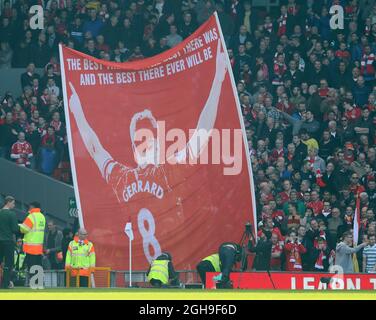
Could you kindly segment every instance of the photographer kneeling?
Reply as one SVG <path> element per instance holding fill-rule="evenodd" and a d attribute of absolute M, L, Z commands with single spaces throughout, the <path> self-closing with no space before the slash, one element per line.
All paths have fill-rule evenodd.
<path fill-rule="evenodd" d="M 220 246 L 219 251 L 219 256 L 221 267 L 222 277 L 217 287 L 220 288 L 225 288 L 232 289 L 232 284 L 229 278 L 229 275 L 234 265 L 241 260 L 241 248 L 238 243 L 226 242 Z"/>

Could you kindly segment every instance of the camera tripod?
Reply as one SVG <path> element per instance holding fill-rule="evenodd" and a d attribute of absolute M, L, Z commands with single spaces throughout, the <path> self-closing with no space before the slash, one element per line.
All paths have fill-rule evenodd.
<path fill-rule="evenodd" d="M 241 253 L 241 271 L 243 272 L 247 270 L 248 264 L 248 249 L 247 247 L 250 240 L 254 245 L 256 243 L 255 238 L 252 232 L 252 226 L 250 223 L 246 223 L 244 231 L 240 241 Z M 270 269 L 266 270 L 266 271 L 273 287 L 275 290 L 276 288 L 274 282 L 270 273 Z M 240 277 L 239 279 L 239 284 L 240 282 Z"/>
<path fill-rule="evenodd" d="M 248 248 L 247 248 L 249 241 L 255 242 L 254 241 L 254 237 L 252 231 L 252 226 L 250 223 L 246 223 L 244 232 L 243 233 L 239 245 L 240 243 L 241 251 L 241 271 L 245 271 L 247 269 L 248 265 L 247 256 L 248 258 Z"/>

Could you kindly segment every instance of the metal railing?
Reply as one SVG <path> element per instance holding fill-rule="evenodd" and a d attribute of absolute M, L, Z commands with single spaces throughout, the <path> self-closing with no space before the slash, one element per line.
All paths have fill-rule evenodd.
<path fill-rule="evenodd" d="M 47 288 L 58 288 L 65 287 L 66 285 L 66 272 L 63 270 L 45 270 L 44 273 L 44 287 Z"/>
<path fill-rule="evenodd" d="M 130 287 L 130 278 L 129 271 L 125 271 L 111 271 L 111 276 L 110 287 L 116 287 L 114 288 L 125 287 Z M 176 271 L 179 275 L 179 279 L 181 283 L 186 284 L 192 284 L 201 283 L 201 281 L 197 271 L 193 270 L 180 270 Z M 146 275 L 147 271 L 132 271 L 132 286 L 137 287 L 150 287 L 150 285 Z"/>
<path fill-rule="evenodd" d="M 129 271 L 127 270 L 111 270 L 111 268 L 105 267 L 98 267 L 94 269 L 93 278 L 89 276 L 88 283 L 88 287 L 103 288 L 126 288 L 130 286 Z M 61 270 L 44 270 L 44 288 L 75 288 L 80 287 L 80 280 L 79 275 L 72 277 L 69 271 Z M 179 281 L 184 284 L 195 284 L 202 283 L 196 270 L 181 270 L 176 272 L 179 274 Z M 143 271 L 132 271 L 132 287 L 151 287 L 147 278 L 147 270 Z M 95 283 L 92 283 L 93 279 Z"/>

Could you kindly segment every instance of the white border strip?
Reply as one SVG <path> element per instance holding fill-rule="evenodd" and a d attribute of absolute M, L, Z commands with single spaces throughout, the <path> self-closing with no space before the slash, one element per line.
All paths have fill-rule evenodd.
<path fill-rule="evenodd" d="M 81 205 L 77 176 L 76 171 L 75 160 L 74 156 L 72 135 L 70 121 L 70 116 L 69 112 L 67 91 L 66 86 L 66 82 L 64 60 L 62 46 L 61 42 L 59 45 L 60 64 L 62 81 L 63 97 L 66 125 L 67 130 L 68 145 L 69 151 L 73 182 L 74 190 L 78 212 L 79 223 L 81 228 L 84 228 L 83 215 Z"/>
<path fill-rule="evenodd" d="M 232 87 L 237 109 L 241 127 L 243 134 L 243 142 L 245 147 L 245 151 L 246 155 L 250 182 L 251 194 L 253 214 L 254 222 L 253 220 L 254 236 L 256 242 L 257 240 L 257 215 L 255 195 L 255 190 L 253 176 L 252 167 L 250 161 L 250 155 L 247 142 L 247 139 L 244 122 L 239 99 L 233 74 L 231 64 L 229 58 L 225 41 L 223 35 L 217 12 L 214 12 L 214 17 L 215 15 L 217 25 L 219 29 L 219 32 L 226 58 L 228 72 L 230 76 Z"/>

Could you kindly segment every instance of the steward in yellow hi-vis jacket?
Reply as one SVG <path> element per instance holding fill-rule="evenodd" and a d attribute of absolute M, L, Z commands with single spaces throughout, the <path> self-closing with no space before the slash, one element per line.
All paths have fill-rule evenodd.
<path fill-rule="evenodd" d="M 170 253 L 163 253 L 152 261 L 151 265 L 147 273 L 148 280 L 150 281 L 151 285 L 155 287 L 168 286 L 169 284 L 174 285 L 179 285 L 178 275 L 175 271 L 172 263 L 172 259 Z"/>
<path fill-rule="evenodd" d="M 219 254 L 213 254 L 205 258 L 198 264 L 196 268 L 198 272 L 201 279 L 203 285 L 206 286 L 206 273 L 209 272 L 221 272 L 221 265 L 220 261 Z"/>
<path fill-rule="evenodd" d="M 41 213 L 40 204 L 37 202 L 32 202 L 29 206 L 29 210 L 28 215 L 22 224 L 20 224 L 20 231 L 24 234 L 23 243 L 23 250 L 26 255 L 25 262 L 29 270 L 31 266 L 36 265 L 42 266 L 43 247 L 44 239 L 45 232 L 46 222 L 45 216 Z"/>
<path fill-rule="evenodd" d="M 78 231 L 78 235 L 69 244 L 66 257 L 65 266 L 65 271 L 70 271 L 71 277 L 75 277 L 79 276 L 80 287 L 88 287 L 89 279 L 90 275 L 94 271 L 96 260 L 95 252 L 93 243 L 87 240 L 87 231 L 82 228 Z"/>

